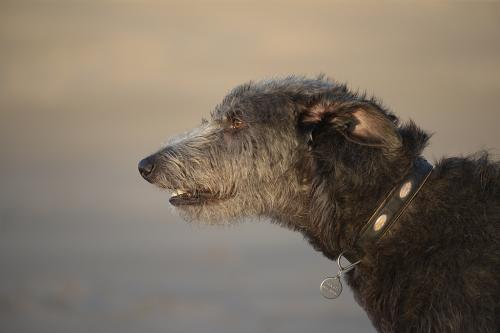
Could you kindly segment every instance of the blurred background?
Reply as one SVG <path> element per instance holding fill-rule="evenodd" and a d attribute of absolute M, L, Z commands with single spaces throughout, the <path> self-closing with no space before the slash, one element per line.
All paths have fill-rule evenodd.
<path fill-rule="evenodd" d="M 335 265 L 316 253 L 300 235 L 265 222 L 248 221 L 233 227 L 194 226 L 181 221 L 170 209 L 167 195 L 140 179 L 136 162 L 159 147 L 166 138 L 198 124 L 233 86 L 248 80 L 291 74 L 324 74 L 379 97 L 404 120 L 413 119 L 424 128 L 435 133 L 426 155 L 432 162 L 444 155 L 466 154 L 486 148 L 498 159 L 500 111 L 500 3 L 491 2 L 346 2 L 310 1 L 0 1 L 0 332 L 215 332 L 374 332 L 370 322 L 348 291 L 335 301 L 324 300 L 319 293 L 320 279 L 335 272 Z"/>

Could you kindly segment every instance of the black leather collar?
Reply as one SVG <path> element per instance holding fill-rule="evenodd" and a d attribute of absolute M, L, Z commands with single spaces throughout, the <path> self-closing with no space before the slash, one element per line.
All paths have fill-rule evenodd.
<path fill-rule="evenodd" d="M 387 232 L 398 220 L 426 182 L 433 170 L 433 166 L 423 158 L 419 158 L 414 164 L 413 170 L 399 185 L 392 189 L 359 233 L 352 248 L 347 250 L 341 254 L 352 263 L 357 263 L 363 258 L 364 254 L 363 250 L 368 243 L 375 243 L 384 236 Z"/>

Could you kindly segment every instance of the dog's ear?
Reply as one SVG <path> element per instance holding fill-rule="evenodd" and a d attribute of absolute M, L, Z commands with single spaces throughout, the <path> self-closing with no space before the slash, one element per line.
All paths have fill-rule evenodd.
<path fill-rule="evenodd" d="M 372 103 L 355 102 L 357 103 L 347 103 L 317 104 L 305 110 L 301 116 L 301 124 L 313 131 L 317 127 L 332 127 L 350 141 L 362 145 L 383 148 L 393 150 L 400 148 L 402 143 L 401 138 L 397 130 L 397 117 L 386 113 Z"/>

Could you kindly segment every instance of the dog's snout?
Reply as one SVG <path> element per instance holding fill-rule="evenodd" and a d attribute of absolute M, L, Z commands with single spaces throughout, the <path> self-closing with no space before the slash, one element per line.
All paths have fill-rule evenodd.
<path fill-rule="evenodd" d="M 155 168 L 156 159 L 154 155 L 148 157 L 143 159 L 139 162 L 138 167 L 140 173 L 143 178 L 149 181 L 149 177 L 153 172 Z"/>

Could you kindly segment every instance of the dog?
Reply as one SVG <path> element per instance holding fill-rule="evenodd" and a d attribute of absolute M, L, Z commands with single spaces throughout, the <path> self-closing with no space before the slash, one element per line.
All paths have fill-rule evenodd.
<path fill-rule="evenodd" d="M 169 200 L 185 220 L 211 223 L 230 222 L 249 216 L 264 217 L 287 228 L 301 232 L 314 248 L 333 261 L 338 259 L 341 272 L 352 290 L 357 301 L 365 310 L 378 332 L 500 332 L 500 163 L 492 160 L 485 152 L 466 157 L 445 158 L 432 166 L 420 156 L 430 137 L 412 121 L 402 123 L 376 99 L 352 92 L 345 85 L 324 77 L 310 78 L 291 76 L 285 78 L 246 83 L 234 88 L 212 112 L 209 120 L 203 120 L 198 128 L 173 138 L 159 151 L 139 162 L 141 176 L 151 183 L 174 192 Z M 339 263 L 342 256 L 351 261 L 350 272 Z"/>

